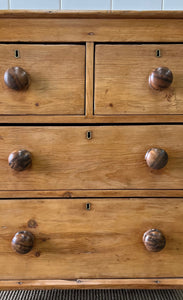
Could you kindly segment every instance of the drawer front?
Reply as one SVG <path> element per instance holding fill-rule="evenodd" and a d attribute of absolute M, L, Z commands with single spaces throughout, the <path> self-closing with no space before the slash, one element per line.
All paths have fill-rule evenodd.
<path fill-rule="evenodd" d="M 109 199 L 67 199 L 61 200 L 57 199 L 41 200 L 0 200 L 0 262 L 1 268 L 0 279 L 64 279 L 87 278 L 118 278 L 171 277 L 183 277 L 182 265 L 183 261 L 183 235 L 182 231 L 183 209 L 183 199 Z M 144 233 L 151 229 L 157 229 L 164 237 L 166 242 L 164 248 L 157 252 L 148 251 L 143 242 Z M 19 231 L 24 231 L 24 236 L 33 236 L 32 245 L 28 248 L 28 239 L 21 240 L 20 235 L 18 240 Z M 89 200 L 90 210 L 85 209 Z M 26 248 L 29 252 L 21 254 Z"/>
<path fill-rule="evenodd" d="M 138 114 L 142 115 L 147 114 L 182 114 L 183 112 L 183 61 L 183 45 L 97 45 L 95 55 L 95 114 L 103 115 L 118 114 L 130 114 L 134 115 Z M 164 67 L 168 68 L 173 73 L 173 81 L 171 85 L 170 73 L 161 73 Z M 150 74 L 152 83 L 149 86 L 149 78 Z M 152 74 L 152 72 L 161 67 L 157 72 Z M 160 57 L 156 55 L 158 49 Z"/>
<path fill-rule="evenodd" d="M 19 191 L 60 190 L 64 189 L 69 190 L 79 190 L 92 189 L 97 190 L 106 189 L 110 190 L 133 189 L 182 189 L 183 175 L 183 125 L 145 125 L 141 126 L 73 126 L 33 127 L 29 126 L 23 127 L 0 127 L 0 191 Z M 154 149 L 159 149 L 161 153 L 156 153 Z M 88 131 L 91 138 L 88 140 Z"/>
<path fill-rule="evenodd" d="M 0 45 L 1 74 L 0 89 L 1 100 L 0 101 L 0 115 L 55 115 L 84 115 L 85 67 L 85 45 L 17 45 Z M 17 54 L 18 58 L 15 57 Z"/>

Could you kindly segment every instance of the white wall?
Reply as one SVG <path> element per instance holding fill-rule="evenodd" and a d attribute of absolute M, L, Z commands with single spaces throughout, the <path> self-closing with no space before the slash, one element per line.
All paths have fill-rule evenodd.
<path fill-rule="evenodd" d="M 62 10 L 60 9 L 67 10 L 111 10 L 109 9 L 117 10 L 183 10 L 183 0 L 0 0 L 0 9 L 39 9 Z"/>

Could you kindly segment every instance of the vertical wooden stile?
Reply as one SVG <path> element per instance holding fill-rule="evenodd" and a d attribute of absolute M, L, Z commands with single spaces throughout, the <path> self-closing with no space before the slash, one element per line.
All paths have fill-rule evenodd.
<path fill-rule="evenodd" d="M 86 102 L 85 111 L 86 117 L 90 117 L 93 116 L 93 79 L 94 61 L 94 43 L 92 42 L 87 42 L 86 45 Z"/>

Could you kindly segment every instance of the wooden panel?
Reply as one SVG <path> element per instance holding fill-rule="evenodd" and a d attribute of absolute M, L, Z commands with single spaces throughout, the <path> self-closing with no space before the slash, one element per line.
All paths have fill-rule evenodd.
<path fill-rule="evenodd" d="M 0 41 L 5 42 L 33 42 L 87 42 L 85 41 L 94 42 L 140 42 L 144 41 L 149 42 L 182 42 L 183 19 L 161 19 L 161 18 L 153 20 L 146 18 L 139 19 L 115 18 L 110 20 L 106 19 L 100 19 L 96 18 L 92 19 L 83 18 L 61 18 L 49 19 L 49 15 L 47 18 L 33 18 L 26 19 L 26 15 L 24 18 L 0 18 Z"/>
<path fill-rule="evenodd" d="M 91 210 L 86 210 L 87 199 L 61 200 L 57 199 L 43 200 L 0 200 L 0 263 L 1 267 L 0 276 L 1 280 L 14 279 L 50 279 L 115 278 L 182 277 L 183 247 L 182 221 L 183 215 L 183 199 L 114 199 L 90 199 Z M 11 249 L 11 239 L 18 230 L 29 230 L 35 237 L 33 250 L 25 255 L 18 254 Z M 162 231 L 166 238 L 166 246 L 161 252 L 157 253 L 148 252 L 145 248 L 142 239 L 144 232 L 152 228 L 157 228 Z M 30 225 L 34 221 L 35 226 Z"/>
<path fill-rule="evenodd" d="M 86 114 L 87 118 L 93 116 L 93 78 L 94 60 L 94 43 L 87 43 L 86 46 Z"/>
<path fill-rule="evenodd" d="M 183 129 L 182 125 L 154 125 L 150 126 L 99 126 L 37 127 L 0 127 L 0 167 L 1 171 L 0 178 L 0 190 L 34 191 L 35 190 L 80 190 L 91 189 L 98 190 L 102 189 L 111 190 L 119 190 L 174 189 L 182 189 L 183 169 L 182 153 L 183 143 Z M 25 149 L 32 153 L 33 159 L 32 168 L 21 172 L 14 171 L 8 165 L 8 157 L 11 151 Z M 146 166 L 145 155 L 148 149 L 156 147 L 166 150 L 169 156 L 169 161 L 166 167 L 160 170 L 153 170 Z M 92 139 L 86 139 L 87 131 L 91 131 Z"/>
<path fill-rule="evenodd" d="M 31 198 L 35 197 L 40 198 L 53 198 L 51 197 L 60 198 L 64 198 L 68 199 L 71 198 L 84 197 L 88 198 L 93 197 L 183 197 L 183 189 L 175 190 L 176 189 L 160 190 L 149 189 L 144 190 L 138 189 L 140 190 L 133 190 L 129 189 L 129 190 L 125 189 L 121 190 L 108 189 L 102 190 L 90 189 L 80 190 L 76 189 L 66 190 L 59 189 L 59 190 L 23 190 L 0 190 L 0 198 Z"/>
<path fill-rule="evenodd" d="M 71 115 L 79 115 L 84 114 L 84 108 L 85 72 L 85 45 L 19 45 L 0 45 L 1 74 L 0 89 L 1 98 L 0 103 L 0 115 L 23 115 L 60 115 L 64 114 Z M 22 67 L 30 76 L 30 87 L 25 91 L 16 91 L 9 88 L 5 85 L 3 78 L 6 70 L 15 66 Z M 15 58 L 15 49 L 19 50 L 20 58 Z"/>
<path fill-rule="evenodd" d="M 167 123 L 183 123 L 183 115 L 164 115 L 160 114 L 152 115 L 91 115 L 93 108 L 91 104 L 88 108 L 88 114 L 83 116 L 79 115 L 59 115 L 61 116 L 55 115 L 24 115 L 20 117 L 19 115 L 1 115 L 0 120 L 0 124 L 7 124 L 16 123 L 14 124 L 35 123 L 37 126 L 37 123 L 42 124 L 46 123 L 75 124 L 97 124 L 101 123 L 106 124 L 123 124 L 130 123 L 134 124 L 141 123 L 162 123 L 160 124 Z"/>
<path fill-rule="evenodd" d="M 94 18 L 99 19 L 154 19 L 183 19 L 183 11 L 178 10 L 178 11 L 135 11 L 119 10 L 115 11 L 115 10 L 111 11 L 107 10 L 91 11 L 87 10 L 83 11 L 84 10 L 78 11 L 69 11 L 61 10 L 63 11 L 41 10 L 37 11 L 33 10 L 24 10 L 0 10 L 0 18 L 26 18 L 41 18 L 48 18 L 52 19 L 57 18 L 63 19 L 61 18 L 86 19 Z"/>
<path fill-rule="evenodd" d="M 0 280 L 0 289 L 5 290 L 26 289 L 30 290 L 35 289 L 77 289 L 123 289 L 121 288 L 130 289 L 182 289 L 183 282 L 183 278 L 154 278 L 150 279 L 144 278 L 146 279 L 80 279 L 58 280 L 5 280 Z"/>
<path fill-rule="evenodd" d="M 182 71 L 183 65 L 183 45 L 97 45 L 96 47 L 95 80 L 95 114 L 142 114 L 183 114 L 183 75 Z M 153 89 L 149 87 L 148 78 L 152 71 L 157 68 L 164 66 L 168 67 L 173 73 L 173 83 L 170 88 L 159 91 Z M 156 50 L 160 48 L 161 57 L 156 57 Z"/>

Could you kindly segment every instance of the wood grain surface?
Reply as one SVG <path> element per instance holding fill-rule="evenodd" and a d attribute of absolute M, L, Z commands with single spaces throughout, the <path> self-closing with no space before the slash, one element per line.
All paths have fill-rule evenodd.
<path fill-rule="evenodd" d="M 84 114 L 85 90 L 85 45 L 23 45 L 17 44 L 15 45 L 0 45 L 1 74 L 0 87 L 1 100 L 0 101 L 0 114 L 3 115 L 22 115 L 64 115 L 80 115 Z M 3 80 L 4 74 L 8 68 L 16 67 L 17 66 L 22 68 L 30 75 L 30 86 L 28 90 L 24 91 L 15 91 L 7 87 Z M 19 50 L 19 58 L 15 58 L 15 51 Z"/>
<path fill-rule="evenodd" d="M 183 113 L 183 75 L 182 71 L 183 65 L 182 61 L 183 55 L 183 45 L 158 45 L 96 45 L 95 62 L 95 114 L 103 115 L 118 114 L 130 114 L 135 115 L 139 114 L 144 115 L 159 114 L 178 115 Z M 167 67 L 172 71 L 174 79 L 172 85 L 168 88 L 161 91 L 155 90 L 149 87 L 149 76 L 157 67 Z M 160 50 L 161 56 L 156 58 L 156 50 Z"/>
<path fill-rule="evenodd" d="M 183 72 L 183 48 L 182 44 L 183 12 L 66 12 L 0 11 L 0 57 L 1 61 L 0 76 L 0 122 L 9 124 L 0 128 L 0 289 L 53 288 L 183 288 L 183 237 L 182 230 L 183 208 L 183 125 L 164 125 L 163 123 L 183 122 Z M 31 153 L 31 167 L 20 173 L 8 166 L 8 157 L 24 148 Z M 146 165 L 145 155 L 149 149 L 164 149 L 167 154 L 166 166 L 159 170 L 154 170 Z M 167 88 L 172 79 L 163 75 L 163 80 L 152 73 L 156 68 L 172 70 L 173 83 Z M 11 71 L 24 69 L 29 78 L 26 84 Z M 41 126 L 13 126 L 9 123 L 46 123 Z M 149 124 L 157 121 L 161 125 L 137 125 L 144 122 Z M 129 125 L 115 125 L 118 123 L 132 123 Z M 152 83 L 149 87 L 149 74 Z M 11 90 L 12 87 L 21 91 Z M 156 55 L 158 49 L 160 57 Z"/>
<path fill-rule="evenodd" d="M 88 10 L 74 11 L 60 10 L 62 11 L 54 10 L 24 10 L 0 10 L 0 18 L 11 18 L 16 19 L 21 18 L 25 19 L 34 18 L 48 18 L 52 19 L 56 18 L 56 19 L 60 18 L 61 19 L 65 18 L 72 19 L 87 19 L 93 18 L 100 19 L 156 19 L 183 19 L 183 11 L 179 10 L 175 11 L 138 11 L 116 10 L 118 11 L 112 10 L 98 10 L 92 11 Z"/>
<path fill-rule="evenodd" d="M 62 12 L 46 11 L 42 12 L 28 11 L 0 11 L 0 40 L 4 43 L 17 43 L 41 43 L 37 45 L 0 45 L 5 49 L 2 53 L 1 61 L 9 67 L 9 63 L 20 62 L 22 67 L 26 67 L 25 62 L 32 65 L 27 69 L 35 69 L 36 83 L 39 79 L 38 85 L 33 81 L 34 85 L 30 90 L 17 95 L 10 91 L 5 96 L 2 92 L 2 107 L 0 123 L 50 123 L 85 123 L 146 122 L 183 122 L 183 117 L 181 100 L 182 90 L 180 81 L 182 77 L 181 73 L 177 74 L 179 86 L 175 90 L 173 85 L 167 93 L 163 93 L 157 97 L 156 91 L 150 91 L 151 96 L 143 94 L 138 104 L 136 100 L 130 101 L 124 100 L 126 108 L 121 108 L 121 97 L 128 97 L 133 90 L 131 88 L 125 92 L 115 88 L 110 98 L 103 105 L 103 92 L 99 97 L 100 104 L 93 104 L 93 61 L 94 55 L 92 46 L 94 42 L 143 43 L 141 42 L 163 43 L 182 42 L 183 15 L 180 11 L 176 12 L 131 12 L 123 11 L 109 12 Z M 135 61 L 138 71 L 135 78 L 131 79 L 136 83 L 140 72 L 142 77 L 144 69 L 144 59 L 148 58 L 148 62 L 152 61 L 151 53 L 141 51 L 133 57 L 140 58 L 139 65 Z M 178 51 L 176 45 L 159 45 L 165 48 L 171 46 L 171 59 L 177 57 L 179 69 L 181 70 L 182 50 Z M 168 51 L 162 51 L 162 56 L 156 60 L 168 62 L 165 57 Z M 17 48 L 21 50 L 19 59 L 14 58 L 14 52 Z M 88 43 L 86 47 L 86 90 L 85 87 L 85 48 L 84 43 Z M 134 84 L 134 96 L 141 93 Z M 92 115 L 94 106 L 99 118 Z M 61 72 L 64 68 L 66 78 L 62 78 Z M 73 58 L 73 47 L 78 48 Z M 75 46 L 69 43 L 83 43 Z M 64 58 L 66 51 L 68 55 L 68 60 Z M 32 88 L 36 88 L 36 92 L 32 94 Z M 154 49 L 155 45 L 146 45 Z M 47 68 L 47 60 L 51 66 Z M 147 72 L 153 72 L 151 67 Z M 71 78 L 66 77 L 69 72 Z M 70 51 L 65 50 L 68 46 Z M 151 99 L 148 103 L 146 98 Z M 62 93 L 59 91 L 62 86 Z M 39 101 L 35 101 L 37 96 Z M 21 120 L 18 115 L 22 115 Z M 63 84 L 59 81 L 60 77 Z M 119 96 L 115 94 L 120 92 Z M 53 45 L 58 43 L 61 45 Z M 79 118 L 75 118 L 77 114 Z M 30 99 L 27 99 L 28 94 Z"/>
<path fill-rule="evenodd" d="M 21 119 L 19 115 L 0 115 L 0 124 L 26 124 L 24 123 L 31 124 L 35 124 L 35 125 L 48 123 L 61 124 L 89 124 L 87 125 L 94 124 L 109 124 L 113 125 L 120 124 L 130 124 L 128 123 L 135 124 L 142 123 L 146 124 L 146 123 L 150 124 L 157 123 L 161 124 L 166 123 L 172 124 L 173 123 L 183 123 L 183 114 L 167 115 L 162 114 L 144 115 L 104 115 L 91 115 L 91 109 L 90 114 L 86 115 L 28 115 L 21 115 Z M 92 109 L 93 102 L 90 106 Z"/>
<path fill-rule="evenodd" d="M 170 19 L 167 20 L 168 14 L 153 20 L 153 18 L 148 18 L 148 15 L 141 18 L 131 17 L 128 19 L 127 17 L 113 18 L 109 19 L 108 17 L 104 18 L 104 14 L 101 19 L 96 17 L 92 18 L 82 18 L 78 17 L 68 18 L 63 13 L 63 18 L 49 18 L 49 14 L 46 18 L 35 17 L 26 19 L 26 16 L 18 18 L 16 17 L 0 18 L 0 41 L 5 42 L 33 42 L 105 42 L 157 42 L 155 43 L 164 42 L 182 42 L 183 19 L 181 13 L 181 18 L 176 19 L 177 15 L 172 13 Z"/>
<path fill-rule="evenodd" d="M 141 279 L 99 279 L 81 279 L 77 279 L 61 280 L 38 280 L 40 279 L 32 280 L 0 280 L 0 289 L 7 290 L 22 290 L 26 289 L 31 290 L 44 289 L 48 290 L 49 289 L 104 289 L 108 288 L 115 289 L 123 289 L 121 288 L 128 289 L 182 289 L 183 282 L 183 278 L 154 278 L 150 279 L 145 278 Z"/>
<path fill-rule="evenodd" d="M 182 125 L 156 125 L 142 126 L 51 126 L 35 127 L 27 126 L 23 127 L 19 126 L 0 127 L 0 167 L 1 171 L 0 178 L 0 191 L 20 191 L 77 190 L 145 190 L 151 190 L 182 189 L 183 169 L 183 156 L 182 152 L 183 144 L 183 129 Z M 8 157 L 11 152 L 23 149 L 31 152 L 32 156 L 32 167 L 22 172 L 17 172 L 11 169 L 8 164 Z M 165 150 L 169 156 L 169 160 L 166 166 L 160 170 L 153 170 L 148 167 L 145 160 L 145 155 L 148 149 L 157 147 Z M 91 132 L 92 138 L 87 140 L 87 131 Z"/>
<path fill-rule="evenodd" d="M 146 199 L 115 199 L 110 198 L 106 199 L 67 199 L 63 200 L 57 199 L 39 200 L 0 200 L 0 263 L 1 267 L 0 274 L 0 279 L 12 280 L 37 279 L 41 280 L 58 279 L 104 279 L 176 277 L 183 277 L 182 263 L 183 259 L 183 236 L 182 232 L 183 200 L 174 198 L 170 199 Z M 27 254 L 22 255 L 15 253 L 11 246 L 12 237 L 18 230 L 29 230 L 35 237 L 33 250 Z M 166 247 L 160 252 L 155 253 L 147 251 L 142 240 L 144 232 L 152 228 L 157 228 L 162 231 L 166 239 Z M 90 210 L 85 209 L 88 202 L 92 205 Z M 34 220 L 36 226 L 30 226 L 30 220 Z"/>
<path fill-rule="evenodd" d="M 86 105 L 85 114 L 87 118 L 93 117 L 93 104 L 94 106 L 93 99 L 94 80 L 94 43 L 90 42 L 86 43 Z"/>
<path fill-rule="evenodd" d="M 69 199 L 80 197 L 91 198 L 103 197 L 101 198 L 108 197 L 153 197 L 183 197 L 183 189 L 160 189 L 157 190 L 153 189 L 144 190 L 142 189 L 135 190 L 129 189 L 113 190 L 115 189 L 103 189 L 99 190 L 93 189 L 84 189 L 86 190 L 73 189 L 67 190 L 61 189 L 57 190 L 0 190 L 0 197 L 9 199 L 10 198 L 16 199 L 25 198 L 29 199 L 34 197 L 37 198 L 53 198 L 51 197 Z"/>

